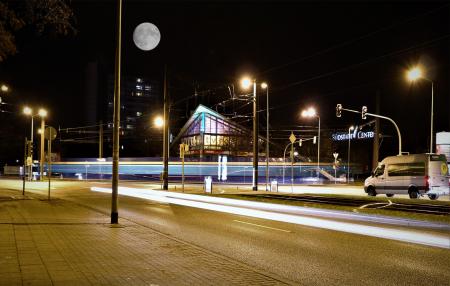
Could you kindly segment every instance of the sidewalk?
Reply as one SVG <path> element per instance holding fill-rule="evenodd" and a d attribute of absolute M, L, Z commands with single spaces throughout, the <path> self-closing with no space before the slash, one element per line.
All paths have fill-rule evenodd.
<path fill-rule="evenodd" d="M 0 285 L 177 285 L 285 285 L 289 283 L 273 274 L 267 274 L 222 256 L 212 253 L 190 244 L 182 242 L 137 224 L 122 219 L 120 225 L 109 225 L 109 216 L 70 202 L 55 198 L 48 202 L 45 197 L 29 193 L 23 198 L 20 192 L 0 189 Z"/>

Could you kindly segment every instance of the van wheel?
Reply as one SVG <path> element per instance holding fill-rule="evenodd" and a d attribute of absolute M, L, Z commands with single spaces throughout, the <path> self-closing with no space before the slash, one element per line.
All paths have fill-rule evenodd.
<path fill-rule="evenodd" d="M 429 194 L 428 196 L 430 200 L 434 200 L 438 199 L 439 196 L 436 194 Z"/>
<path fill-rule="evenodd" d="M 367 190 L 367 194 L 370 196 L 376 196 L 377 194 L 374 187 L 373 186 L 369 186 Z"/>
<path fill-rule="evenodd" d="M 409 191 L 409 197 L 412 199 L 418 199 L 419 197 L 419 193 L 417 189 L 415 188 L 410 188 Z"/>
<path fill-rule="evenodd" d="M 393 197 L 395 195 L 393 194 L 386 194 L 387 197 Z"/>

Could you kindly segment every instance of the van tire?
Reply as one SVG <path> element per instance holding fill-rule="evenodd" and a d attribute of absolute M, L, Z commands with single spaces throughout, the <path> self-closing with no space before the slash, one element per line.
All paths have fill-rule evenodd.
<path fill-rule="evenodd" d="M 395 195 L 393 194 L 386 194 L 387 197 L 393 197 Z"/>
<path fill-rule="evenodd" d="M 374 187 L 373 186 L 369 186 L 367 189 L 367 194 L 370 196 L 376 196 L 377 194 Z"/>
<path fill-rule="evenodd" d="M 412 199 L 418 199 L 419 197 L 419 193 L 417 189 L 418 188 L 412 187 L 408 190 L 409 196 Z"/>
<path fill-rule="evenodd" d="M 439 196 L 436 194 L 429 194 L 428 196 L 430 200 L 434 200 L 438 199 Z"/>

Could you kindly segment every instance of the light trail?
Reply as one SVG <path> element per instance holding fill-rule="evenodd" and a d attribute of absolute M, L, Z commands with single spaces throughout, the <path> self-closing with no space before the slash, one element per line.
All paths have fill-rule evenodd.
<path fill-rule="evenodd" d="M 357 224 L 303 216 L 242 207 L 267 205 L 268 208 L 275 210 L 273 204 L 269 204 L 239 200 L 227 199 L 186 194 L 132 188 L 120 187 L 119 194 L 162 202 L 209 210 L 276 221 L 290 223 L 318 228 L 350 233 L 399 241 L 450 249 L 450 237 L 432 234 L 423 233 L 416 231 L 403 230 L 390 228 Z M 91 187 L 92 191 L 111 193 L 111 188 Z M 223 205 L 223 203 L 233 203 L 239 207 L 227 205 Z M 276 205 L 279 209 L 293 206 L 284 206 Z"/>

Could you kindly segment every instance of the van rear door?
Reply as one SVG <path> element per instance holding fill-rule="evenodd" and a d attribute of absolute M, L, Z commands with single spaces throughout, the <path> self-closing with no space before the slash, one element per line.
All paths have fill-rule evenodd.
<path fill-rule="evenodd" d="M 428 172 L 429 180 L 430 192 L 434 193 L 437 192 L 448 192 L 448 181 L 447 177 L 448 175 L 448 168 L 446 159 L 445 155 L 430 155 L 429 166 Z"/>

